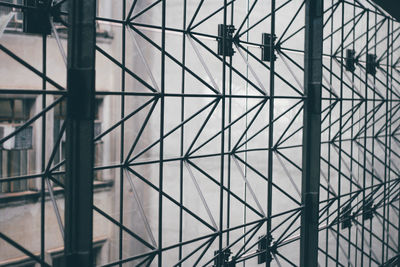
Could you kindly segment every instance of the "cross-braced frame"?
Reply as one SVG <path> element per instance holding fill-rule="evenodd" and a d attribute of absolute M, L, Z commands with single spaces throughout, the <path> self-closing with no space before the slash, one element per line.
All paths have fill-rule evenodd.
<path fill-rule="evenodd" d="M 79 16 L 72 17 L 69 8 L 69 42 L 78 45 L 69 49 L 67 59 L 54 24 L 50 23 L 61 53 L 60 64 L 68 63 L 68 91 L 61 82 L 47 76 L 47 35 L 42 35 L 42 68 L 33 65 L 1 43 L 0 50 L 40 78 L 43 86 L 37 89 L 0 88 L 0 94 L 31 95 L 41 96 L 41 111 L 33 115 L 17 130 L 0 139 L 4 143 L 31 125 L 40 122 L 41 168 L 36 174 L 3 175 L 0 184 L 24 180 L 39 180 L 41 211 L 39 256 L 12 239 L 12 234 L 0 231 L 2 239 L 45 267 L 46 197 L 50 198 L 59 230 L 72 263 L 82 251 L 90 251 L 91 241 L 81 248 L 74 240 L 92 239 L 91 235 L 76 235 L 91 225 L 92 215 L 82 216 L 85 210 L 93 212 L 93 225 L 108 225 L 109 258 L 99 266 L 288 266 L 391 266 L 397 263 L 400 242 L 399 227 L 399 176 L 398 161 L 400 156 L 399 121 L 400 73 L 398 69 L 400 41 L 399 24 L 372 1 L 307 0 L 155 1 L 120 1 L 108 12 L 103 0 L 98 3 L 96 16 L 89 17 L 94 35 L 96 25 L 101 25 L 114 35 L 109 42 L 92 42 L 80 25 Z M 113 181 L 113 205 L 107 205 L 99 198 L 93 198 L 93 177 L 72 179 L 80 169 L 90 170 L 94 161 L 94 176 Z M 46 125 L 50 111 L 58 107 L 65 99 L 69 102 L 66 118 L 52 144 L 46 143 Z M 103 100 L 104 127 L 93 136 L 94 98 Z M 82 71 L 100 66 L 107 70 L 112 83 L 106 83 L 97 70 L 96 87 L 90 83 L 93 73 Z M 54 188 L 65 188 L 65 221 L 60 211 L 60 202 L 54 195 Z M 56 160 L 66 130 L 67 159 Z M 33 7 L 16 4 L 0 3 L 21 12 Z M 70 158 L 87 155 L 88 163 L 75 162 Z M 101 142 L 104 155 L 95 155 L 94 147 Z M 92 140 L 89 145 L 78 145 L 75 140 Z M 78 90 L 83 83 L 87 90 L 85 94 Z M 92 257 L 89 253 L 82 261 L 87 263 Z M 76 5 L 75 12 L 80 8 L 95 8 Z M 83 64 L 88 57 L 92 65 Z M 49 95 L 56 99 L 49 103 Z M 77 199 L 73 189 L 79 190 Z M 86 109 L 85 100 L 91 103 Z"/>

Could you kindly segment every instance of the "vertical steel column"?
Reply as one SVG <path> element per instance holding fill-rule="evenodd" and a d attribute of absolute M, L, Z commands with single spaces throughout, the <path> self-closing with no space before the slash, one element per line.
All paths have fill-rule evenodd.
<path fill-rule="evenodd" d="M 93 175 L 94 153 L 93 137 L 94 133 L 95 73 L 95 19 L 96 1 L 74 0 L 69 0 L 68 57 L 67 87 L 68 93 L 67 105 L 66 134 L 67 139 L 65 199 L 65 246 L 66 266 L 93 266 L 92 247 L 92 231 L 93 217 L 92 213 L 93 199 Z"/>
<path fill-rule="evenodd" d="M 300 260 L 300 267 L 314 267 L 318 266 L 318 232 L 319 198 L 320 170 L 320 161 L 321 119 L 321 100 L 322 78 L 322 54 L 323 32 L 323 0 L 306 0 L 305 11 L 305 54 L 304 77 L 304 85 L 306 97 L 304 107 L 303 147 L 302 162 L 302 203 L 304 207 L 301 218 Z"/>

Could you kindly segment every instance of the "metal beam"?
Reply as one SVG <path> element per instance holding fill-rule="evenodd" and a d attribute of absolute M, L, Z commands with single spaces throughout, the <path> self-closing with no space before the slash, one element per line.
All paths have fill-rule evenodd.
<path fill-rule="evenodd" d="M 93 266 L 92 247 L 92 232 L 93 216 L 92 212 L 93 200 L 93 179 L 94 145 L 93 140 L 94 130 L 95 76 L 95 19 L 96 1 L 74 0 L 69 0 L 68 56 L 67 93 L 66 146 L 67 146 L 66 163 L 65 204 L 65 246 L 66 266 Z"/>
<path fill-rule="evenodd" d="M 303 210 L 301 219 L 300 258 L 300 267 L 311 267 L 318 266 L 318 223 L 319 201 L 320 165 L 321 120 L 321 101 L 322 79 L 322 54 L 323 32 L 323 0 L 306 0 L 305 27 L 305 51 L 304 88 L 306 97 L 304 107 L 303 149 L 302 160 L 302 198 Z"/>
<path fill-rule="evenodd" d="M 371 0 L 379 6 L 390 15 L 395 19 L 398 21 L 400 21 L 400 11 L 399 4 L 398 0 Z"/>

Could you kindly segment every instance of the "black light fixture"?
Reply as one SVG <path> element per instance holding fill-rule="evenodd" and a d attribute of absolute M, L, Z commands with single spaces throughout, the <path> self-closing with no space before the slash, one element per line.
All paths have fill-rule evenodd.
<path fill-rule="evenodd" d="M 355 50 L 349 49 L 346 50 L 345 66 L 346 70 L 352 72 L 354 72 L 355 68 L 355 64 L 359 61 L 358 60 L 355 56 Z"/>
<path fill-rule="evenodd" d="M 214 262 L 214 267 L 235 267 L 236 265 L 234 260 L 230 260 L 230 257 L 232 253 L 230 249 L 226 249 L 221 252 L 222 251 L 214 251 L 214 257 L 215 255 Z"/>
<path fill-rule="evenodd" d="M 271 236 L 263 235 L 258 238 L 258 247 L 257 252 L 259 253 L 257 257 L 257 263 L 260 264 L 268 262 L 271 262 L 272 260 L 271 252 L 277 251 L 276 250 L 276 244 L 273 244 L 271 247 L 270 245 L 273 239 L 273 237 Z M 267 247 L 270 246 L 268 253 L 267 252 Z"/>
<path fill-rule="evenodd" d="M 342 221 L 341 219 L 342 224 L 341 225 L 341 229 L 343 229 L 350 228 L 352 224 L 351 206 L 350 204 L 349 204 L 343 208 L 341 213 L 343 214 L 342 217 Z"/>
<path fill-rule="evenodd" d="M 24 0 L 25 6 L 32 7 L 24 10 L 23 15 L 23 30 L 25 33 L 40 34 L 44 34 L 49 35 L 51 32 L 51 27 L 49 19 L 50 17 L 50 5 L 49 0 Z"/>
<path fill-rule="evenodd" d="M 366 63 L 366 71 L 368 74 L 375 75 L 376 73 L 376 68 L 378 64 L 377 61 L 377 56 L 374 54 L 367 54 Z"/>
<path fill-rule="evenodd" d="M 263 33 L 262 36 L 262 57 L 261 55 L 262 61 L 264 61 L 271 62 L 272 60 L 274 61 L 276 60 L 276 56 L 273 51 L 271 54 L 271 43 L 273 48 L 274 47 L 276 38 L 276 36 L 268 33 Z"/>
<path fill-rule="evenodd" d="M 375 209 L 373 204 L 373 200 L 370 196 L 365 202 L 363 206 L 363 220 L 368 220 L 373 218 L 373 213 L 374 215 Z"/>
<path fill-rule="evenodd" d="M 218 55 L 227 56 L 232 56 L 235 52 L 233 49 L 233 34 L 236 29 L 235 29 L 234 25 L 229 25 L 219 24 L 218 27 Z"/>

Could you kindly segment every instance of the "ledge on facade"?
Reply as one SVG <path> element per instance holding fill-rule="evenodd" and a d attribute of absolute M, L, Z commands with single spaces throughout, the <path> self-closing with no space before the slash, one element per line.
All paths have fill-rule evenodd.
<path fill-rule="evenodd" d="M 21 256 L 21 257 L 14 258 L 5 260 L 4 261 L 0 261 L 0 267 L 14 267 L 25 266 L 29 266 L 30 263 L 32 265 L 36 262 L 29 257 L 25 256 Z M 38 253 L 37 253 L 33 255 L 38 257 L 41 255 Z"/>
<path fill-rule="evenodd" d="M 34 203 L 40 200 L 41 192 L 32 190 L 25 191 L 8 193 L 0 193 L 0 207 L 16 206 L 25 204 L 30 203 Z M 113 185 L 113 180 L 109 180 L 105 181 L 94 181 L 94 193 L 110 190 Z M 53 190 L 54 194 L 56 197 L 60 195 L 64 192 L 64 189 L 60 187 L 54 187 Z M 46 201 L 49 197 L 49 194 L 46 190 Z"/>
<path fill-rule="evenodd" d="M 96 31 L 96 41 L 100 43 L 110 43 L 113 39 L 114 38 L 113 34 L 109 31 L 98 28 Z M 10 34 L 33 35 L 28 33 L 24 33 L 22 30 L 22 23 L 16 23 L 12 24 L 9 24 L 7 28 L 5 29 L 4 33 L 9 34 Z M 68 29 L 64 27 L 58 27 L 57 30 L 59 35 L 61 39 L 67 39 L 68 35 L 67 30 L 68 32 Z M 50 35 L 48 36 L 52 36 L 54 35 Z"/>
<path fill-rule="evenodd" d="M 33 259 L 27 256 L 23 256 L 19 257 L 5 260 L 4 261 L 0 261 L 0 267 L 10 267 L 27 266 L 31 264 L 32 265 L 36 263 Z M 59 247 L 47 250 L 46 252 L 50 257 L 51 260 L 56 259 L 54 258 L 62 257 L 64 252 L 64 246 L 60 246 L 62 247 Z M 101 237 L 94 238 L 93 241 L 93 249 L 98 249 L 102 247 L 105 243 L 107 240 L 107 236 L 99 236 Z M 40 253 L 34 253 L 35 256 L 40 257 Z"/>

